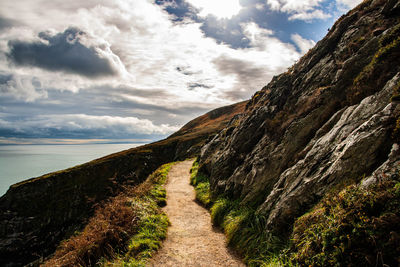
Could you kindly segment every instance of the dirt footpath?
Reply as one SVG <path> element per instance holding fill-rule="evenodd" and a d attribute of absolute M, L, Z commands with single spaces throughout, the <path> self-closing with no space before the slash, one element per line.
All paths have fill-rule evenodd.
<path fill-rule="evenodd" d="M 224 234 L 212 227 L 210 216 L 207 210 L 200 206 L 195 201 L 195 195 L 193 187 L 189 183 L 190 171 L 193 161 L 184 161 L 173 166 L 170 170 L 166 187 L 167 193 L 167 205 L 164 209 L 170 219 L 171 225 L 168 229 L 167 239 L 163 243 L 162 247 L 149 264 L 148 266 L 192 266 L 190 267 L 201 266 L 207 267 L 216 266 L 245 266 L 241 261 L 231 254 L 226 247 L 225 238 Z"/>

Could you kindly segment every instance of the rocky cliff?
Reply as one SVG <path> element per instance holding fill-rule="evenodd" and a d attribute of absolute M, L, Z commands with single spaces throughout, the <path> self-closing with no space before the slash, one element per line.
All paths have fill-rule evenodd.
<path fill-rule="evenodd" d="M 281 236 L 288 236 L 295 220 L 311 208 L 331 190 L 351 180 L 368 185 L 399 175 L 400 159 L 397 143 L 398 137 L 400 108 L 399 104 L 400 70 L 400 3 L 396 0 L 367 0 L 339 19 L 321 41 L 286 72 L 273 78 L 269 84 L 254 94 L 239 121 L 228 126 L 203 147 L 200 159 L 200 170 L 210 176 L 211 189 L 214 197 L 222 195 L 241 200 L 242 204 L 250 205 L 266 218 L 266 230 Z"/>
<path fill-rule="evenodd" d="M 31 179 L 11 186 L 5 195 L 0 198 L 0 266 L 19 266 L 29 263 L 46 256 L 53 252 L 58 243 L 72 234 L 77 230 L 80 230 L 92 213 L 95 205 L 101 201 L 117 194 L 124 185 L 141 183 L 148 175 L 164 163 L 185 159 L 199 154 L 201 146 L 211 137 L 227 125 L 230 119 L 243 111 L 247 102 L 237 104 L 212 111 L 190 122 L 172 136 L 164 140 L 111 155 L 73 168 Z"/>
<path fill-rule="evenodd" d="M 91 213 L 93 204 L 113 195 L 123 183 L 139 183 L 152 171 L 163 163 L 196 155 L 201 149 L 200 162 L 200 171 L 209 175 L 212 194 L 214 199 L 221 196 L 239 201 L 256 212 L 257 217 L 265 218 L 265 231 L 287 239 L 296 220 L 323 200 L 327 203 L 330 194 L 350 183 L 355 183 L 359 197 L 363 196 L 363 190 L 388 180 L 399 181 L 400 151 L 397 144 L 400 140 L 400 4 L 398 0 L 366 0 L 356 8 L 340 18 L 321 41 L 286 72 L 273 78 L 271 82 L 255 94 L 250 101 L 211 112 L 187 124 L 177 133 L 162 141 L 116 154 L 64 171 L 33 179 L 13 186 L 0 201 L 0 264 L 12 262 L 18 264 L 26 263 L 52 252 L 57 243 L 79 227 Z M 397 247 L 399 230 L 393 231 L 389 229 L 391 246 Z M 400 217 L 393 212 L 390 225 L 396 224 Z M 397 199 L 400 194 L 400 185 L 397 181 L 395 192 Z M 318 214 L 311 213 L 309 218 L 316 219 Z M 378 265 L 378 260 L 369 261 L 373 266 Z M 302 226 L 298 222 L 297 232 L 301 232 Z M 334 204 L 324 205 L 325 210 Z M 383 210 L 375 207 L 373 211 Z"/>

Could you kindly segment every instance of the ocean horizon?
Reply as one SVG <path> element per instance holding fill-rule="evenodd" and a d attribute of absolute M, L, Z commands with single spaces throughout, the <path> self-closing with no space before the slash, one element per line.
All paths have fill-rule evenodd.
<path fill-rule="evenodd" d="M 45 174 L 73 167 L 108 155 L 114 153 L 142 145 L 145 143 L 128 143 L 124 144 L 118 143 L 111 143 L 109 144 L 40 144 L 18 145 L 0 145 L 0 196 L 4 195 L 11 185 L 32 178 L 41 176 Z"/>

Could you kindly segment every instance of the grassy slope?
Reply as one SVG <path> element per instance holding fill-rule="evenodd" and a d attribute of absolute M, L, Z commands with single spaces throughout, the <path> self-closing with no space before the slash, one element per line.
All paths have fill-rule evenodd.
<path fill-rule="evenodd" d="M 391 180 L 382 182 L 368 189 L 362 188 L 355 182 L 346 186 L 341 186 L 329 193 L 310 211 L 296 220 L 290 240 L 281 241 L 272 233 L 264 231 L 266 218 L 258 214 L 252 207 L 240 205 L 238 200 L 233 200 L 225 196 L 212 197 L 207 176 L 198 172 L 198 163 L 194 162 L 191 172 L 191 183 L 195 188 L 197 200 L 210 210 L 212 222 L 223 229 L 228 241 L 228 245 L 232 247 L 243 257 L 246 264 L 252 266 L 396 266 L 400 261 L 400 180 Z"/>
<path fill-rule="evenodd" d="M 139 186 L 127 188 L 124 192 L 113 198 L 97 208 L 95 214 L 90 220 L 82 232 L 75 235 L 68 240 L 64 241 L 57 250 L 52 258 L 45 262 L 43 266 L 93 266 L 99 263 L 106 266 L 135 266 L 144 265 L 146 261 L 161 244 L 161 240 L 165 238 L 168 225 L 169 224 L 167 216 L 161 211 L 160 207 L 166 205 L 166 192 L 164 188 L 167 178 L 168 172 L 172 164 L 165 164 L 147 178 L 147 180 Z"/>
<path fill-rule="evenodd" d="M 198 202 L 210 210 L 213 224 L 222 228 L 227 238 L 228 245 L 236 250 L 243 258 L 245 263 L 250 266 L 273 265 L 289 264 L 289 262 L 278 257 L 280 251 L 285 245 L 282 241 L 278 239 L 273 235 L 264 231 L 265 227 L 266 218 L 257 214 L 253 208 L 249 206 L 240 205 L 238 200 L 233 200 L 225 196 L 212 197 L 210 190 L 208 177 L 204 174 L 198 171 L 198 162 L 196 161 L 193 165 L 191 172 L 191 184 L 195 187 L 196 197 Z"/>

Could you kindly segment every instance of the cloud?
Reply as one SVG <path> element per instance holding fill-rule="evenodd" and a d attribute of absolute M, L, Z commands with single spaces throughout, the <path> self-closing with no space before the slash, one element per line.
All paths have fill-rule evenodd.
<path fill-rule="evenodd" d="M 224 98 L 231 99 L 236 101 L 247 97 L 249 93 L 261 88 L 264 85 L 277 73 L 282 72 L 301 56 L 293 45 L 281 41 L 277 38 L 273 36 L 274 32 L 272 30 L 261 28 L 253 22 L 241 24 L 243 31 L 250 44 L 250 48 L 240 49 L 233 53 L 225 53 L 218 56 L 213 61 L 221 75 L 231 77 L 232 86 L 222 94 Z"/>
<path fill-rule="evenodd" d="M 297 34 L 292 34 L 291 37 L 292 41 L 293 40 L 300 50 L 302 54 L 304 54 L 310 49 L 315 46 L 315 42 L 313 40 L 309 40 L 302 37 L 301 35 Z"/>
<path fill-rule="evenodd" d="M 67 3 L 62 0 L 45 1 L 3 0 L 0 4 L 0 10 L 10 18 L 16 18 L 18 25 L 7 28 L 0 34 L 0 86 L 0 112 L 4 114 L 0 133 L 0 137 L 82 138 L 156 138 L 176 129 L 175 125 L 182 125 L 191 119 L 214 108 L 246 99 L 269 82 L 273 76 L 287 69 L 312 44 L 301 31 L 296 31 L 302 36 L 282 38 L 282 30 L 268 29 L 269 24 L 262 21 L 266 16 L 262 6 L 253 3 L 243 7 L 239 14 L 231 19 L 219 20 L 212 16 L 206 18 L 177 20 L 174 13 L 167 13 L 165 9 L 174 8 L 175 14 L 188 12 L 190 17 L 194 8 L 177 9 L 184 1 L 167 1 L 160 6 L 149 0 L 134 0 L 74 1 Z M 205 33 L 206 21 L 219 23 L 212 29 L 216 37 L 212 38 Z M 249 22 L 250 12 L 257 12 L 257 23 Z M 15 64 L 7 64 L 6 52 Z M 286 15 L 278 14 L 290 26 Z"/>
<path fill-rule="evenodd" d="M 11 40 L 8 44 L 10 50 L 7 56 L 14 64 L 25 66 L 34 66 L 51 71 L 62 71 L 81 75 L 92 78 L 100 76 L 116 75 L 118 71 L 118 66 L 120 62 L 117 56 L 112 53 L 110 46 L 105 43 L 97 43 L 93 37 L 77 28 L 70 27 L 61 33 L 53 35 L 48 32 L 40 32 L 39 35 L 40 40 L 35 42 L 28 42 L 17 40 Z"/>
<path fill-rule="evenodd" d="M 303 11 L 308 11 L 313 9 L 317 6 L 322 2 L 325 0 L 304 0 L 300 1 L 296 0 L 267 0 L 267 4 L 274 10 L 278 10 L 286 12 Z"/>
<path fill-rule="evenodd" d="M 355 7 L 363 1 L 364 0 L 336 0 L 337 5 L 343 9 L 351 9 Z"/>
<path fill-rule="evenodd" d="M 148 143 L 154 141 L 151 139 L 69 139 L 47 138 L 17 138 L 13 137 L 7 138 L 0 137 L 0 145 L 30 145 L 34 144 L 35 145 L 42 144 L 49 145 L 47 144 L 62 145 L 71 145 L 94 144 L 132 144 L 139 145 L 143 143 Z"/>
<path fill-rule="evenodd" d="M 254 63 L 240 59 L 232 58 L 227 55 L 223 55 L 218 58 L 214 60 L 214 64 L 218 67 L 219 72 L 225 75 L 233 75 L 236 81 L 233 90 L 230 90 L 223 95 L 229 99 L 235 100 L 243 98 L 247 95 L 249 91 L 253 91 L 256 84 L 260 84 L 265 83 L 265 79 L 268 77 L 265 72 L 264 68 L 254 65 Z"/>
<path fill-rule="evenodd" d="M 15 21 L 17 20 L 1 17 L 0 18 L 0 29 L 4 29 L 17 25 L 19 25 L 18 21 Z"/>
<path fill-rule="evenodd" d="M 106 138 L 124 138 L 158 136 L 166 136 L 177 130 L 178 127 L 166 124 L 156 125 L 149 120 L 132 117 L 104 116 L 96 116 L 84 114 L 64 114 L 62 115 L 41 115 L 25 120 L 10 121 L 0 118 L 0 136 L 7 137 L 32 138 L 83 138 L 87 139 Z"/>
<path fill-rule="evenodd" d="M 47 93 L 45 90 L 37 89 L 36 86 L 40 87 L 40 83 L 35 77 L 27 76 L 22 76 L 14 74 L 7 74 L 9 75 L 0 74 L 0 92 L 5 96 L 14 97 L 18 99 L 21 99 L 28 102 L 32 102 L 40 98 L 47 98 Z"/>
<path fill-rule="evenodd" d="M 200 83 L 190 83 L 188 86 L 189 90 L 192 90 L 196 88 L 202 88 L 209 89 L 214 87 L 212 86 Z"/>
<path fill-rule="evenodd" d="M 325 13 L 321 10 L 314 10 L 310 12 L 301 12 L 293 14 L 289 16 L 289 20 L 302 20 L 307 22 L 311 22 L 314 19 L 327 19 L 332 17 L 332 15 L 330 14 Z"/>
<path fill-rule="evenodd" d="M 217 0 L 219 1 L 213 0 L 186 0 L 187 2 L 200 9 L 199 15 L 202 16 L 206 16 L 210 14 L 215 16 L 218 18 L 230 18 L 238 13 L 241 9 L 240 1 L 238 0 Z"/>
<path fill-rule="evenodd" d="M 305 21 L 310 22 L 314 19 L 326 19 L 331 17 L 333 15 L 325 13 L 321 8 L 320 4 L 326 0 L 304 0 L 300 1 L 296 0 L 267 0 L 267 3 L 271 10 L 279 11 L 290 14 L 289 20 L 301 20 Z"/>

